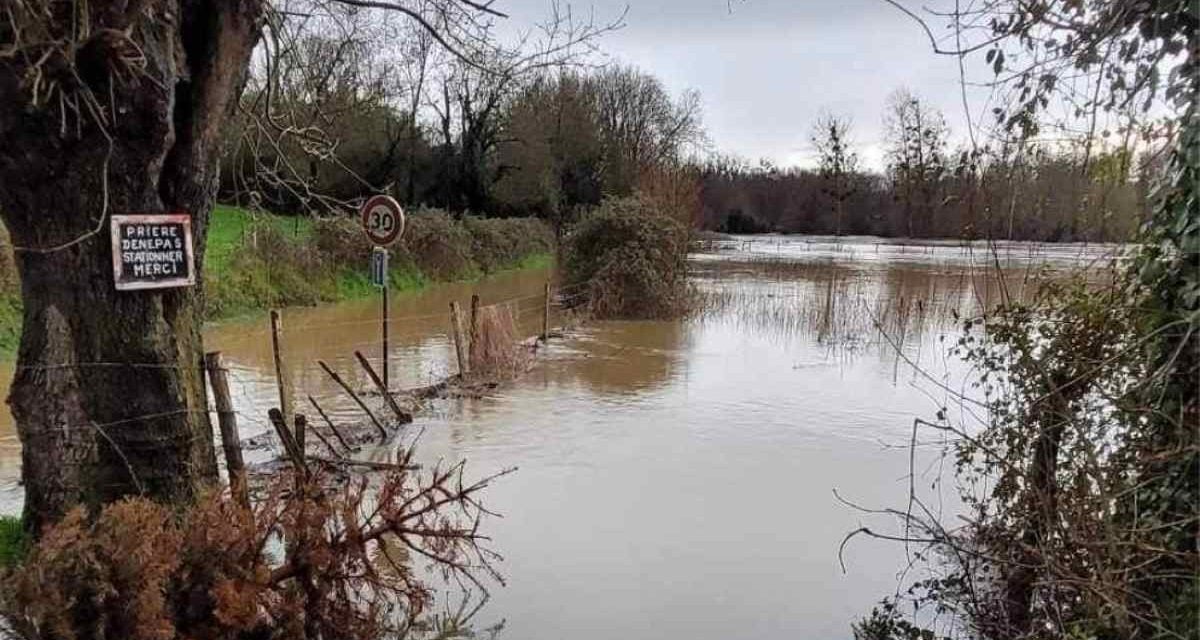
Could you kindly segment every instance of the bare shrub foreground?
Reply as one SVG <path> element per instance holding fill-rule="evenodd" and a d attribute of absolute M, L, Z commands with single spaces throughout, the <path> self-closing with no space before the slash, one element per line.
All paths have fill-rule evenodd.
<path fill-rule="evenodd" d="M 21 639 L 123 638 L 128 640 L 182 638 L 332 638 L 355 640 L 416 636 L 428 622 L 434 593 L 427 576 L 440 576 L 467 590 L 486 594 L 485 581 L 502 581 L 492 564 L 500 557 L 486 547 L 487 537 L 480 532 L 481 519 L 489 513 L 478 500 L 480 492 L 505 471 L 470 484 L 464 480 L 463 463 L 422 473 L 410 470 L 411 451 L 376 483 L 362 477 L 331 490 L 325 473 L 283 473 L 271 483 L 264 498 L 249 508 L 241 506 L 226 491 L 210 493 L 182 512 L 136 496 L 107 506 L 93 519 L 80 507 L 46 530 L 18 570 L 5 576 L 0 595 L 7 630 Z"/>
<path fill-rule="evenodd" d="M 1200 398 L 1200 222 L 1195 186 L 1200 183 L 1200 117 L 1191 109 L 1169 172 L 1135 258 L 1119 266 L 1114 284 L 1096 289 L 1083 282 L 1046 283 L 1028 303 L 1006 299 L 994 313 L 967 321 L 952 353 L 972 366 L 971 395 L 959 394 L 930 421 L 914 420 L 911 447 L 930 435 L 938 436 L 963 508 L 955 517 L 943 517 L 940 505 L 917 491 L 919 473 L 911 459 L 909 495 L 902 508 L 865 510 L 899 524 L 895 531 L 864 527 L 850 533 L 904 542 L 910 564 L 901 588 L 853 628 L 858 640 L 1024 639 L 1192 639 L 1200 636 Z"/>

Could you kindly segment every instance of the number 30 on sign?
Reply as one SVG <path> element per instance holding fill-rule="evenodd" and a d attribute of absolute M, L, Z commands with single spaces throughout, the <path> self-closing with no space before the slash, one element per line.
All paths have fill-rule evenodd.
<path fill-rule="evenodd" d="M 373 244 L 383 247 L 389 246 L 399 238 L 403 233 L 405 221 L 403 210 L 393 198 L 385 195 L 377 195 L 368 199 L 360 210 L 362 226 L 366 234 Z"/>

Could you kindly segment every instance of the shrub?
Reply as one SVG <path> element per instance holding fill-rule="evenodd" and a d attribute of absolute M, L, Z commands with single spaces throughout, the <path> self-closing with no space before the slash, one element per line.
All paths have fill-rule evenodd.
<path fill-rule="evenodd" d="M 365 264 L 370 250 L 362 229 L 353 218 L 325 218 L 315 221 L 313 227 L 313 236 L 317 249 L 331 264 L 343 267 Z"/>
<path fill-rule="evenodd" d="M 550 253 L 554 250 L 555 241 L 552 229 L 542 221 L 534 218 L 495 218 L 491 219 L 467 218 L 465 225 L 472 238 L 472 254 L 480 269 L 485 273 L 492 273 L 511 266 L 532 255 Z"/>
<path fill-rule="evenodd" d="M 664 318 L 680 315 L 689 309 L 694 298 L 694 291 L 687 279 L 688 229 L 668 216 L 658 214 L 650 204 L 639 198 L 609 199 L 576 225 L 569 234 L 565 268 L 568 287 L 581 287 L 591 312 L 601 318 Z"/>
<path fill-rule="evenodd" d="M 18 517 L 10 516 L 0 516 L 0 568 L 11 567 L 20 561 L 24 554 L 28 541 L 22 520 Z"/>
<path fill-rule="evenodd" d="M 466 227 L 441 210 L 423 209 L 407 216 L 407 228 L 402 242 L 403 246 L 411 255 L 414 262 L 426 276 L 436 280 L 449 280 L 472 277 L 478 274 L 478 267 L 472 259 L 472 238 Z"/>
<path fill-rule="evenodd" d="M 248 226 L 238 249 L 220 270 L 208 279 L 206 311 L 210 318 L 274 306 L 311 305 L 336 298 L 336 282 L 320 251 L 311 243 L 299 242 L 287 237 L 276 224 L 265 221 L 255 221 Z"/>

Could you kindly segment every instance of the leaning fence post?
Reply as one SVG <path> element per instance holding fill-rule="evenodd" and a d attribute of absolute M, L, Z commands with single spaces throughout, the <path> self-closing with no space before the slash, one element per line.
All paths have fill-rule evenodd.
<path fill-rule="evenodd" d="M 544 301 L 542 329 L 542 340 L 548 342 L 550 334 L 550 322 L 551 300 L 551 283 L 547 281 L 544 287 Z"/>
<path fill-rule="evenodd" d="M 467 355 L 460 306 L 457 302 L 451 302 L 450 306 L 451 310 L 451 331 L 455 345 L 457 359 L 460 372 L 460 377 L 465 378 L 470 375 L 470 363 Z"/>
<path fill-rule="evenodd" d="M 318 364 L 358 405 L 367 415 L 380 432 L 381 438 L 386 439 L 388 435 L 387 431 L 378 419 L 362 400 L 345 381 L 322 360 L 317 360 Z"/>
<path fill-rule="evenodd" d="M 272 338 L 273 355 L 280 398 L 280 408 L 285 425 L 292 425 L 294 414 L 290 392 L 291 388 L 289 374 L 283 361 L 281 339 L 282 323 L 279 311 L 272 309 L 270 313 L 270 319 Z"/>
<path fill-rule="evenodd" d="M 335 437 L 343 447 L 349 451 L 357 450 L 349 444 L 337 428 L 317 402 L 312 395 L 307 395 L 308 399 L 313 407 L 326 423 Z"/>
<path fill-rule="evenodd" d="M 395 399 L 387 389 L 367 359 L 361 352 L 356 350 L 354 354 L 365 371 L 378 390 L 383 396 L 385 402 L 392 411 L 401 424 L 411 423 L 413 419 L 412 415 L 402 410 L 397 403 Z"/>
<path fill-rule="evenodd" d="M 205 354 L 205 363 L 213 392 L 231 492 L 234 498 L 242 507 L 250 507 L 239 434 L 228 382 L 228 376 L 219 350 Z"/>
<path fill-rule="evenodd" d="M 271 408 L 268 412 L 268 418 L 275 429 L 286 454 L 291 460 L 295 469 L 299 471 L 301 477 L 308 478 L 308 471 L 305 459 L 305 453 L 296 440 L 293 431 L 283 422 L 283 414 L 279 409 Z"/>

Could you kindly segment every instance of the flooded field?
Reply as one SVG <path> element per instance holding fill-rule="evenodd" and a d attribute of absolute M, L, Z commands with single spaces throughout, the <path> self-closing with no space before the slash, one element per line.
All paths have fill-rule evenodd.
<path fill-rule="evenodd" d="M 484 398 L 441 401 L 417 417 L 404 439 L 422 431 L 419 460 L 466 460 L 475 476 L 518 467 L 486 494 L 486 505 L 505 517 L 487 522 L 507 580 L 474 619 L 480 628 L 504 623 L 499 638 L 849 638 L 849 623 L 894 589 L 905 558 L 897 545 L 856 539 L 839 562 L 839 543 L 865 519 L 833 494 L 866 506 L 895 506 L 907 495 L 912 419 L 957 406 L 951 396 L 963 389 L 964 368 L 945 355 L 959 318 L 1009 296 L 1024 296 L 1044 271 L 1089 270 L 1101 279 L 1115 246 L 902 244 L 870 239 L 758 237 L 710 243 L 693 258 L 695 280 L 705 295 L 703 308 L 691 319 L 667 322 L 609 322 L 586 325 L 553 342 L 530 373 Z M 466 285 L 443 286 L 392 300 L 392 385 L 420 386 L 456 370 L 448 335 L 447 303 L 478 293 L 484 304 L 506 301 L 530 336 L 540 328 L 543 283 L 553 274 L 525 271 Z M 377 299 L 334 306 L 284 311 L 284 340 L 299 399 L 311 394 L 340 417 L 359 419 L 358 410 L 317 367 L 318 358 L 361 379 L 353 354 L 356 348 L 378 362 L 380 351 Z M 266 319 L 259 318 L 210 327 L 206 346 L 225 353 L 244 437 L 266 432 L 266 410 L 278 403 Z M 19 445 L 6 412 L 0 415 L 0 501 L 5 512 L 20 509 Z M 917 459 L 921 483 L 930 485 L 942 462 L 929 450 Z"/>

